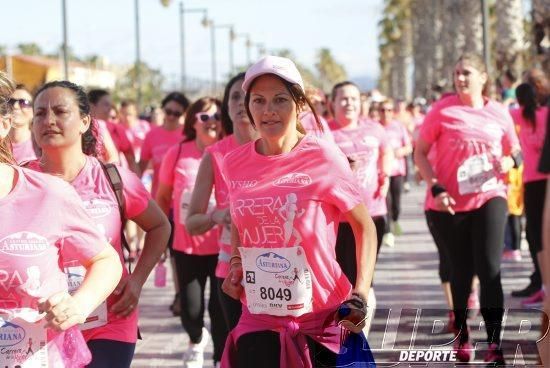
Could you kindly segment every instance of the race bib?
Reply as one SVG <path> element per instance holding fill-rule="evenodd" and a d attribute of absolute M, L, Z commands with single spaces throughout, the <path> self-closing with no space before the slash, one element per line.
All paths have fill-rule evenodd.
<path fill-rule="evenodd" d="M 99 327 L 107 324 L 107 308 L 105 300 L 89 315 L 84 323 L 79 325 L 80 330 L 84 331 L 90 329 Z M 78 265 L 79 266 L 65 266 L 65 273 L 67 277 L 68 290 L 71 295 L 79 288 L 83 281 L 86 273 L 86 269 L 82 266 Z"/>
<path fill-rule="evenodd" d="M 497 177 L 493 165 L 489 160 L 487 154 L 481 154 L 470 157 L 463 162 L 458 169 L 457 173 L 457 177 L 459 192 L 461 195 L 484 192 L 497 188 Z"/>
<path fill-rule="evenodd" d="M 304 251 L 301 246 L 285 248 L 239 248 L 242 258 L 243 278 L 248 310 L 253 314 L 267 314 L 275 316 L 292 316 L 297 317 L 312 311 L 312 286 L 310 270 Z"/>
<path fill-rule="evenodd" d="M 46 322 L 43 318 L 35 322 L 33 318 L 29 319 L 25 318 L 25 312 L 19 313 L 17 310 L 9 315 L 0 312 L 0 367 L 17 368 L 44 368 L 48 367 L 47 337 L 45 326 Z"/>

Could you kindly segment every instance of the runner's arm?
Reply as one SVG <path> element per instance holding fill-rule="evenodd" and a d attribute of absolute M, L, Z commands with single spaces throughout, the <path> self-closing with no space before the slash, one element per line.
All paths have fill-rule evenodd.
<path fill-rule="evenodd" d="M 158 187 L 155 200 L 160 208 L 164 213 L 166 215 L 168 215 L 170 210 L 170 204 L 173 192 L 173 187 L 169 185 L 165 184 L 161 182 Z"/>
<path fill-rule="evenodd" d="M 214 185 L 214 175 L 211 156 L 207 151 L 203 157 L 200 164 L 194 186 L 187 217 L 185 223 L 187 231 L 192 235 L 198 235 L 204 233 L 212 228 L 216 223 L 223 224 L 227 210 L 214 210 L 212 215 L 208 214 L 208 206 Z"/>
<path fill-rule="evenodd" d="M 376 229 L 374 223 L 371 218 L 365 205 L 361 203 L 345 214 L 346 219 L 351 226 L 353 231 L 356 245 L 357 275 L 355 282 L 354 291 L 360 294 L 364 300 L 367 300 L 373 276 L 377 250 Z"/>
<path fill-rule="evenodd" d="M 427 142 L 423 139 L 419 137 L 416 143 L 416 148 L 414 152 L 414 159 L 416 166 L 417 166 L 422 177 L 427 184 L 430 187 L 437 182 L 433 169 L 427 157 L 431 147 L 431 144 Z"/>

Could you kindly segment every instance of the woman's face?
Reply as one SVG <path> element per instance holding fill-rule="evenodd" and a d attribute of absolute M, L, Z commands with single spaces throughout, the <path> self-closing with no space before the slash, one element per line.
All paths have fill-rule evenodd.
<path fill-rule="evenodd" d="M 173 125 L 176 124 L 181 124 L 183 121 L 183 117 L 185 112 L 183 106 L 176 102 L 172 100 L 172 101 L 167 102 L 163 108 L 164 112 L 164 119 L 165 123 Z"/>
<path fill-rule="evenodd" d="M 81 136 L 89 129 L 90 119 L 89 115 L 82 117 L 74 94 L 71 90 L 60 87 L 55 87 L 44 90 L 39 94 L 34 102 L 34 115 L 32 129 L 36 142 L 42 149 L 55 148 L 63 148 L 70 147 L 74 145 L 81 145 Z"/>
<path fill-rule="evenodd" d="M 13 107 L 11 116 L 12 122 L 12 126 L 16 129 L 20 128 L 24 128 L 28 129 L 31 122 L 33 118 L 32 103 L 32 97 L 26 90 L 18 89 L 13 92 L 13 93 L 10 99 L 10 103 Z"/>
<path fill-rule="evenodd" d="M 385 103 L 381 104 L 379 110 L 380 116 L 380 120 L 383 124 L 384 123 L 391 121 L 393 118 L 394 110 L 394 106 L 390 103 Z"/>
<path fill-rule="evenodd" d="M 361 98 L 359 89 L 352 85 L 345 85 L 345 86 L 338 88 L 333 99 L 333 108 L 335 120 L 340 124 L 345 126 L 350 123 L 356 122 L 358 120 L 361 108 Z"/>
<path fill-rule="evenodd" d="M 287 88 L 279 78 L 273 75 L 268 74 L 258 77 L 250 91 L 250 97 L 249 108 L 255 124 L 262 138 L 269 139 L 276 139 L 296 132 L 297 116 L 298 111 L 297 106 Z"/>
<path fill-rule="evenodd" d="M 220 117 L 220 111 L 216 105 L 214 104 L 207 109 L 201 112 L 196 114 L 195 121 L 193 127 L 196 132 L 196 139 L 200 141 L 203 145 L 207 146 L 212 144 L 216 142 L 221 134 L 222 128 Z"/>
<path fill-rule="evenodd" d="M 478 70 L 467 62 L 461 61 L 456 64 L 454 71 L 454 85 L 457 93 L 462 96 L 476 97 L 482 95 L 483 88 L 487 80 L 487 74 Z"/>
<path fill-rule="evenodd" d="M 246 112 L 244 102 L 245 98 L 245 94 L 242 88 L 243 79 L 242 79 L 235 82 L 231 87 L 229 91 L 228 108 L 228 113 L 230 118 L 233 123 L 234 128 L 236 128 L 240 125 L 244 125 L 249 126 L 250 122 Z"/>

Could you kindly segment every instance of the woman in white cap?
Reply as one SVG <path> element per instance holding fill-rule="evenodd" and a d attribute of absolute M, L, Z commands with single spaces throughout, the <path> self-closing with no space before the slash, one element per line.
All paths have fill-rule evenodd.
<path fill-rule="evenodd" d="M 222 365 L 229 367 L 249 367 L 261 365 L 265 367 L 287 367 L 336 366 L 340 343 L 341 327 L 359 334 L 365 324 L 367 302 L 376 256 L 376 230 L 363 201 L 360 188 L 343 153 L 333 144 L 311 134 L 305 134 L 298 117 L 310 102 L 305 95 L 302 79 L 293 62 L 285 58 L 266 55 L 246 72 L 243 88 L 246 92 L 245 107 L 250 120 L 261 137 L 230 152 L 224 159 L 223 174 L 228 185 L 232 222 L 230 271 L 222 287 L 227 294 L 243 302 L 242 316 L 226 343 Z M 335 239 L 340 216 L 344 216 L 353 228 L 356 239 L 358 274 L 353 286 L 343 273 L 335 258 Z"/>

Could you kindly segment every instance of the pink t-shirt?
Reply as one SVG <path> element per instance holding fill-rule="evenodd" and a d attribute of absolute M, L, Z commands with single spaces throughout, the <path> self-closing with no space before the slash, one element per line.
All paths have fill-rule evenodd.
<path fill-rule="evenodd" d="M 192 236 L 186 231 L 185 224 L 185 220 L 202 155 L 198 149 L 195 140 L 175 145 L 169 149 L 162 162 L 159 173 L 159 177 L 160 183 L 173 187 L 172 198 L 172 206 L 174 213 L 174 234 L 173 249 L 187 254 L 200 255 L 211 255 L 218 254 L 217 229 L 213 229 L 203 234 Z M 214 205 L 214 197 L 211 202 L 213 208 Z"/>
<path fill-rule="evenodd" d="M 31 161 L 36 159 L 37 157 L 33 147 L 32 138 L 25 141 L 18 143 L 12 143 L 12 152 L 16 163 L 20 164 L 27 161 Z"/>
<path fill-rule="evenodd" d="M 124 265 L 124 261 L 121 238 L 121 230 L 122 224 L 117 200 L 110 183 L 99 162 L 96 158 L 88 156 L 84 167 L 71 184 L 76 190 L 81 199 L 81 204 L 93 220 L 97 229 L 103 234 L 119 255 L 120 262 Z M 137 326 L 138 314 L 137 309 L 127 317 L 121 318 L 110 312 L 112 305 L 119 300 L 120 296 L 112 294 L 107 298 L 108 317 L 108 323 L 103 326 L 83 331 L 84 336 L 86 340 L 99 339 L 106 339 L 134 343 L 137 339 Z M 125 217 L 131 219 L 143 213 L 147 207 L 151 197 L 139 179 L 135 174 L 124 168 L 118 167 L 123 184 L 123 193 L 125 200 Z M 36 160 L 29 165 L 31 169 L 42 171 Z M 130 276 L 124 266 L 123 278 Z M 69 264 L 74 260 L 68 257 L 63 260 Z"/>
<path fill-rule="evenodd" d="M 224 180 L 221 172 L 225 155 L 240 146 L 234 136 L 230 135 L 205 149 L 211 156 L 212 165 L 214 176 L 214 182 L 216 205 L 216 209 L 224 209 L 229 207 L 229 195 L 227 185 Z M 216 277 L 224 278 L 228 275 L 229 269 L 229 262 L 232 250 L 230 242 L 230 229 L 219 226 L 218 230 L 220 235 L 218 242 L 219 248 L 218 263 L 216 269 Z"/>
<path fill-rule="evenodd" d="M 85 264 L 104 249 L 105 240 L 83 208 L 79 197 L 69 185 L 60 179 L 22 168 L 13 167 L 19 173 L 16 185 L 8 195 L 0 199 L 0 217 L 2 221 L 0 228 L 0 312 L 12 316 L 22 309 L 30 309 L 31 314 L 37 315 L 37 304 L 40 298 L 47 298 L 58 292 L 67 291 L 67 280 L 62 268 L 62 259 L 73 259 Z M 47 340 L 54 343 L 48 345 L 49 356 L 51 366 L 58 366 L 59 361 L 52 361 L 58 354 L 67 355 L 57 348 L 63 349 L 65 333 L 57 333 L 52 330 L 48 330 Z M 0 344 L 4 339 L 4 328 L 9 329 L 14 327 L 2 323 L 0 329 Z M 83 339 L 80 346 L 68 346 L 72 349 L 88 351 Z M 77 329 L 71 329 L 71 333 L 81 334 Z M 34 352 L 39 349 L 35 345 Z"/>
<path fill-rule="evenodd" d="M 151 125 L 146 121 L 142 120 L 138 120 L 134 126 L 125 127 L 126 131 L 127 138 L 128 138 L 134 150 L 134 154 L 137 160 L 139 161 L 140 156 L 143 143 L 147 134 L 148 134 L 151 129 Z"/>
<path fill-rule="evenodd" d="M 144 161 L 148 161 L 152 160 L 153 168 L 153 180 L 151 193 L 154 198 L 158 187 L 159 173 L 160 167 L 164 156 L 169 149 L 184 139 L 182 132 L 182 127 L 172 131 L 167 130 L 161 126 L 157 127 L 154 127 L 147 135 L 143 143 L 140 160 Z"/>
<path fill-rule="evenodd" d="M 256 152 L 256 142 L 251 142 L 240 147 L 227 154 L 224 160 L 223 173 L 229 186 L 232 220 L 237 229 L 242 247 L 266 248 L 302 246 L 311 269 L 313 296 L 313 312 L 338 305 L 349 296 L 351 285 L 338 264 L 335 255 L 335 242 L 340 216 L 362 203 L 361 189 L 355 178 L 343 153 L 333 144 L 315 136 L 307 134 L 290 153 L 271 156 L 264 156 Z M 289 219 L 295 220 L 289 223 Z"/>
<path fill-rule="evenodd" d="M 387 148 L 387 141 L 386 132 L 380 124 L 372 122 L 366 122 L 352 129 L 341 128 L 334 121 L 331 125 L 333 135 L 336 143 L 347 157 L 355 161 L 353 165 L 355 175 L 362 188 L 367 207 L 371 216 L 382 216 L 387 214 L 386 200 L 384 196 L 376 196 L 379 189 L 378 175 L 382 172 L 381 161 L 384 152 Z"/>
<path fill-rule="evenodd" d="M 403 124 L 396 120 L 392 121 L 386 126 L 384 128 L 386 132 L 389 145 L 393 150 L 404 147 L 410 144 L 410 138 L 407 130 Z M 395 157 L 393 161 L 392 167 L 390 172 L 390 176 L 404 176 L 406 173 L 406 162 L 404 157 L 399 158 Z"/>
<path fill-rule="evenodd" d="M 131 143 L 126 135 L 126 131 L 124 127 L 115 121 L 106 121 L 105 123 L 107 128 L 116 147 L 119 152 L 122 153 L 130 151 L 132 147 Z"/>
<path fill-rule="evenodd" d="M 332 142 L 335 142 L 326 119 L 318 115 L 322 128 L 323 126 L 323 132 L 320 131 L 314 116 L 311 111 L 307 111 L 300 114 L 299 119 L 300 123 L 307 133 L 313 134 Z"/>
<path fill-rule="evenodd" d="M 544 106 L 545 107 L 539 107 L 536 111 L 536 125 L 535 129 L 532 128 L 530 123 L 523 118 L 522 113 L 522 109 L 511 110 L 510 113 L 515 123 L 520 126 L 519 133 L 519 140 L 524 158 L 524 164 L 523 179 L 524 183 L 547 179 L 547 175 L 539 172 L 538 170 L 538 166 L 543 148 L 546 131 L 546 124 L 548 112 L 548 107 Z"/>
<path fill-rule="evenodd" d="M 510 154 L 512 147 L 519 145 L 513 122 L 507 109 L 499 103 L 489 100 L 485 104 L 483 108 L 477 109 L 462 104 L 457 95 L 451 95 L 437 102 L 427 115 L 421 128 L 420 137 L 429 144 L 434 144 L 437 152 L 434 161 L 437 178 L 456 202 L 455 211 L 471 211 L 479 208 L 490 199 L 496 197 L 506 198 L 506 186 L 503 181 L 503 176 L 494 170 L 494 164 L 504 156 Z M 436 209 L 431 204 L 430 209 Z"/>

